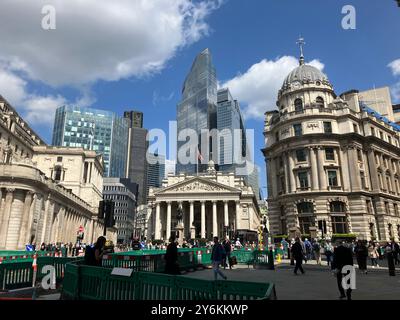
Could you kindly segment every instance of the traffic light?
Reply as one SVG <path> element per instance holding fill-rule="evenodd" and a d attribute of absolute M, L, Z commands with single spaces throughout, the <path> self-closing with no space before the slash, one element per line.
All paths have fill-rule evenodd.
<path fill-rule="evenodd" d="M 104 219 L 104 208 L 105 202 L 103 201 L 99 201 L 98 215 L 98 219 Z"/>
<path fill-rule="evenodd" d="M 114 205 L 115 207 L 114 201 L 110 200 L 105 200 L 104 203 L 104 211 L 105 215 L 104 220 L 105 218 L 105 223 L 106 227 L 112 227 L 115 225 L 114 212 Z"/>

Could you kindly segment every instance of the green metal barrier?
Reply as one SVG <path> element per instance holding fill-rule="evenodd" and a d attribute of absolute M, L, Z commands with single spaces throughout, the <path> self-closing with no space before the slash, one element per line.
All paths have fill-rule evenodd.
<path fill-rule="evenodd" d="M 33 285 L 33 270 L 32 261 L 26 261 L 20 262 L 4 263 L 0 264 L 0 288 L 4 290 L 10 290 L 19 288 L 30 287 Z M 65 268 L 66 263 L 80 260 L 76 258 L 46 257 L 37 257 L 37 271 L 36 280 L 38 281 L 43 278 L 46 274 L 42 273 L 43 267 L 47 265 L 51 265 L 55 267 L 56 275 L 56 283 L 59 284 L 62 282 L 64 276 Z"/>
<path fill-rule="evenodd" d="M 231 258 L 232 256 L 236 257 L 238 264 L 245 264 L 249 266 L 253 264 L 254 260 L 254 258 L 253 251 L 247 250 L 235 250 L 231 252 Z"/>
<path fill-rule="evenodd" d="M 223 300 L 276 299 L 276 294 L 273 284 L 265 283 L 255 283 L 231 281 L 213 281 L 189 278 L 182 276 L 176 276 L 146 272 L 133 272 L 131 277 L 122 277 L 111 275 L 111 269 L 107 268 L 78 265 L 74 263 L 68 263 L 66 266 L 65 276 L 62 291 L 63 297 L 68 299 L 91 300 L 205 300 L 216 299 Z"/>

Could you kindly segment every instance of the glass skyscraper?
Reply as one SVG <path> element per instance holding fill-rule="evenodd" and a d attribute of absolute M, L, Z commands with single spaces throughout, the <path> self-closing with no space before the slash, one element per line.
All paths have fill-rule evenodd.
<path fill-rule="evenodd" d="M 212 146 L 206 150 L 202 150 L 201 129 L 211 129 L 216 128 L 217 80 L 216 77 L 216 71 L 212 63 L 212 58 L 209 49 L 205 49 L 195 58 L 190 71 L 185 80 L 182 92 L 182 100 L 177 107 L 177 125 L 178 135 L 182 130 L 189 129 L 195 130 L 198 136 L 198 145 L 193 148 L 198 148 L 203 157 L 211 159 Z M 200 172 L 206 169 L 207 165 L 193 163 L 189 164 L 181 164 L 177 156 L 176 173 L 196 173 L 197 169 Z M 177 144 L 178 150 L 187 142 L 178 140 Z M 193 156 L 197 160 L 197 154 Z"/>
<path fill-rule="evenodd" d="M 162 186 L 162 182 L 165 176 L 165 156 L 151 153 L 147 153 L 148 164 L 147 175 L 147 192 L 151 186 L 152 187 L 158 188 Z"/>
<path fill-rule="evenodd" d="M 112 112 L 90 108 L 74 106 L 61 106 L 56 111 L 53 133 L 52 144 L 56 146 L 77 147 L 95 151 L 99 154 L 103 154 L 104 168 L 104 176 L 109 177 L 125 177 L 127 156 L 128 130 L 128 121 Z"/>

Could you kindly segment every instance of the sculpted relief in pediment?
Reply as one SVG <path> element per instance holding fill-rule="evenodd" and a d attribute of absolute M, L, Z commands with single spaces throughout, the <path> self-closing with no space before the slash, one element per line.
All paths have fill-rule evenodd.
<path fill-rule="evenodd" d="M 178 192 L 197 191 L 226 191 L 229 189 L 214 185 L 207 184 L 197 181 L 194 182 L 190 183 L 176 187 L 177 188 L 172 188 L 167 191 L 174 192 Z"/>

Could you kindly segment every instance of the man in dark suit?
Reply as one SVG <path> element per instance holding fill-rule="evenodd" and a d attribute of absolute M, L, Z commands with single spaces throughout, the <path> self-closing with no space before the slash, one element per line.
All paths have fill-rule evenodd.
<path fill-rule="evenodd" d="M 344 266 L 353 266 L 353 254 L 350 248 L 346 246 L 346 245 L 343 241 L 339 246 L 334 249 L 332 268 L 334 270 L 336 270 L 336 274 L 338 287 L 340 294 L 340 299 L 347 298 L 347 300 L 351 300 L 351 296 L 352 288 L 347 288 L 346 293 L 342 285 L 343 271 Z"/>
<path fill-rule="evenodd" d="M 304 254 L 303 248 L 300 242 L 300 238 L 296 237 L 295 242 L 292 247 L 291 250 L 292 255 L 295 261 L 295 263 L 294 274 L 297 275 L 297 271 L 300 270 L 303 275 L 305 273 L 302 267 L 302 262 L 304 258 Z"/>

